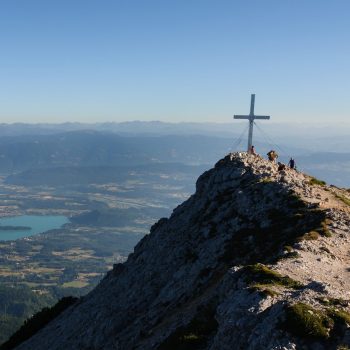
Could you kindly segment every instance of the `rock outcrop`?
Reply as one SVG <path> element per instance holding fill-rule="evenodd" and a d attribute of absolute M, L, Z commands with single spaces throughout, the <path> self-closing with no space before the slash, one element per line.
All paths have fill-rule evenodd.
<path fill-rule="evenodd" d="M 335 187 L 324 185 L 306 175 L 290 169 L 279 172 L 276 165 L 259 157 L 235 152 L 219 161 L 214 168 L 200 176 L 196 185 L 196 193 L 174 210 L 170 218 L 159 220 L 138 244 L 125 263 L 116 265 L 93 291 L 64 312 L 17 349 L 72 349 L 169 350 L 174 349 L 334 349 L 350 344 L 349 315 L 350 283 L 350 218 L 349 193 Z"/>

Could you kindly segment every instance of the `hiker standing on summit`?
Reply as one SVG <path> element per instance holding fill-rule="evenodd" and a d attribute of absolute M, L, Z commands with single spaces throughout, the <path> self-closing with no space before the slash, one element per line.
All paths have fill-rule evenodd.
<path fill-rule="evenodd" d="M 288 165 L 291 169 L 295 169 L 295 164 L 296 166 L 295 162 L 296 161 L 292 158 L 290 158 Z"/>
<path fill-rule="evenodd" d="M 268 159 L 272 162 L 276 163 L 276 161 L 278 157 L 278 155 L 276 151 L 272 150 L 267 153 Z"/>
<path fill-rule="evenodd" d="M 257 155 L 255 150 L 255 146 L 254 148 L 253 144 L 249 150 L 249 154 L 256 155 Z"/>

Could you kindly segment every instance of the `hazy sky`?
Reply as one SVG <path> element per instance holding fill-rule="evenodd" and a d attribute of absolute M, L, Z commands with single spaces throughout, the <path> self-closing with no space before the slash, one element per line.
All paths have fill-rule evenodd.
<path fill-rule="evenodd" d="M 350 104 L 350 0 L 340 0 L 130 0 L 1 0 L 0 5 L 0 122 L 35 122 L 157 120 L 166 121 L 208 121 L 231 122 L 233 114 L 248 114 L 250 93 L 256 93 L 256 113 L 269 114 L 277 121 L 348 121 Z"/>

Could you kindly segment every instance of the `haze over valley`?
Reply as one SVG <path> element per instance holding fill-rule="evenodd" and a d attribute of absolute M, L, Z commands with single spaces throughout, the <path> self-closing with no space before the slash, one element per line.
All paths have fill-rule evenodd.
<path fill-rule="evenodd" d="M 0 183 L 0 217 L 26 217 L 55 215 L 69 218 L 69 223 L 44 233 L 9 241 L 9 236 L 17 237 L 19 226 L 12 226 L 12 231 L 0 231 L 0 239 L 5 239 L 0 244 L 0 281 L 1 285 L 0 318 L 2 329 L 0 340 L 4 341 L 31 315 L 45 306 L 52 305 L 60 298 L 67 295 L 79 296 L 87 293 L 115 263 L 123 262 L 136 244 L 159 218 L 170 214 L 171 210 L 193 192 L 195 179 L 205 168 L 204 164 L 191 165 L 183 163 L 162 162 L 166 156 L 166 151 L 156 153 L 151 150 L 159 147 L 162 140 L 129 138 L 122 138 L 116 135 L 87 131 L 45 136 L 14 136 L 0 139 L 1 167 L 2 171 Z M 8 229 L 8 223 L 0 224 Z M 12 298 L 15 288 L 17 297 Z"/>

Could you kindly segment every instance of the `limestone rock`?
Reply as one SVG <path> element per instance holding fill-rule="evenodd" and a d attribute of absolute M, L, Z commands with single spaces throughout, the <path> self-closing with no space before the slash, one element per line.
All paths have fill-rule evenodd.
<path fill-rule="evenodd" d="M 349 342 L 349 332 L 344 322 L 334 336 L 302 335 L 287 326 L 289 306 L 304 305 L 325 314 L 330 313 L 329 302 L 321 302 L 326 295 L 327 300 L 350 299 L 349 257 L 350 243 L 349 225 L 350 221 L 349 208 L 338 196 L 346 196 L 346 192 L 334 187 L 311 185 L 309 176 L 288 168 L 279 174 L 276 164 L 245 153 L 233 153 L 218 162 L 215 167 L 201 175 L 196 184 L 196 193 L 174 210 L 170 218 L 160 220 L 138 244 L 125 263 L 116 265 L 94 290 L 64 312 L 18 348 L 23 350 L 94 349 L 144 350 L 151 349 L 218 349 L 329 349 Z M 342 313 L 349 311 L 347 306 L 341 306 Z"/>

